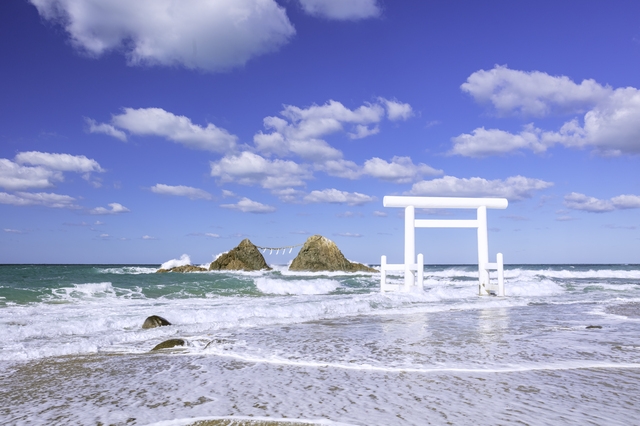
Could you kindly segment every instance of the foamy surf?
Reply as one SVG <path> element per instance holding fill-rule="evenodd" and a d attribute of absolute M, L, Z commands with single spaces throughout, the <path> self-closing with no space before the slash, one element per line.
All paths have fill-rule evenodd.
<path fill-rule="evenodd" d="M 216 425 L 315 424 L 313 419 L 364 425 L 451 423 L 459 424 L 530 423 L 532 418 L 549 425 L 580 395 L 580 413 L 573 412 L 571 419 L 584 423 L 622 424 L 634 415 L 640 388 L 639 348 L 636 337 L 640 332 L 640 266 L 506 266 L 506 297 L 478 297 L 477 266 L 427 266 L 422 291 L 379 293 L 379 273 L 295 273 L 282 264 L 271 271 L 156 274 L 151 265 L 36 265 L 32 266 L 1 266 L 0 296 L 0 389 L 12 395 L 12 403 L 0 416 L 7 424 L 55 423 L 88 424 L 156 424 L 161 421 L 195 423 L 200 419 Z M 173 325 L 142 330 L 145 317 L 160 314 Z M 181 339 L 185 345 L 154 351 L 154 346 L 169 339 Z M 389 282 L 402 284 L 402 273 L 390 275 Z M 442 415 L 430 416 L 436 407 Z"/>

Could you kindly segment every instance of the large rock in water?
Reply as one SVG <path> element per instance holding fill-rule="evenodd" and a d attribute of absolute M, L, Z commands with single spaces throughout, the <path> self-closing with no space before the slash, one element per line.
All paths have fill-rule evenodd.
<path fill-rule="evenodd" d="M 308 238 L 299 253 L 290 265 L 289 270 L 296 271 L 337 271 L 356 272 L 360 271 L 369 272 L 377 272 L 379 271 L 359 263 L 351 262 L 347 260 L 334 242 L 320 235 L 315 235 Z"/>
<path fill-rule="evenodd" d="M 157 273 L 176 272 L 202 272 L 207 271 L 207 269 L 199 266 L 191 265 L 181 265 L 183 266 L 179 266 L 168 269 L 159 269 L 155 272 Z"/>
<path fill-rule="evenodd" d="M 239 245 L 227 253 L 223 254 L 210 264 L 209 270 L 242 270 L 246 271 L 271 270 L 264 258 L 256 246 L 248 239 L 243 239 Z"/>

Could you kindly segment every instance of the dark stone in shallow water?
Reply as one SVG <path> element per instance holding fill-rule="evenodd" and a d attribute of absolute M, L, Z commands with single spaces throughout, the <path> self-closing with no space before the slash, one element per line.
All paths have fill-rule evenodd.
<path fill-rule="evenodd" d="M 587 329 L 602 329 L 602 326 L 598 325 L 590 325 L 585 328 Z"/>
<path fill-rule="evenodd" d="M 169 339 L 155 346 L 152 350 L 153 351 L 172 348 L 178 346 L 184 346 L 186 342 L 182 339 Z"/>
<path fill-rule="evenodd" d="M 143 329 L 156 328 L 156 327 L 165 326 L 171 325 L 171 323 L 165 319 L 161 317 L 156 315 L 152 315 L 145 320 L 142 326 Z"/>

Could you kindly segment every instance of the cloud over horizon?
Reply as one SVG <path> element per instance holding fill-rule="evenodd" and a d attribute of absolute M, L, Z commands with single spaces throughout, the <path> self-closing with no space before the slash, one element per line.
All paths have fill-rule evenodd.
<path fill-rule="evenodd" d="M 616 210 L 633 209 L 640 208 L 640 196 L 636 195 L 620 195 L 607 200 L 599 199 L 594 197 L 590 197 L 580 193 L 572 192 L 564 197 L 564 205 L 568 208 L 574 210 L 579 210 L 594 213 L 601 213 L 610 212 Z"/>
<path fill-rule="evenodd" d="M 500 197 L 509 199 L 511 201 L 517 201 L 532 197 L 535 191 L 543 190 L 553 186 L 553 183 L 537 179 L 529 178 L 517 175 L 503 180 L 499 179 L 489 180 L 477 177 L 469 178 L 459 178 L 452 176 L 446 176 L 428 181 L 423 181 L 415 183 L 406 195 L 427 196 L 477 197 Z"/>
<path fill-rule="evenodd" d="M 472 157 L 483 157 L 527 150 L 540 154 L 556 144 L 571 148 L 592 148 L 596 154 L 607 156 L 615 156 L 640 153 L 640 90 L 630 87 L 614 89 L 599 84 L 593 80 L 585 80 L 579 85 L 565 76 L 555 77 L 539 71 L 527 72 L 511 70 L 502 65 L 488 71 L 482 70 L 473 73 L 461 87 L 481 103 L 491 103 L 502 116 L 511 114 L 522 115 L 545 116 L 556 110 L 561 113 L 575 114 L 585 112 L 581 121 L 577 118 L 567 121 L 556 131 L 543 130 L 529 122 L 519 134 L 496 129 L 477 128 L 470 133 L 465 133 L 452 138 L 453 147 L 448 154 Z"/>
<path fill-rule="evenodd" d="M 244 213 L 255 213 L 259 214 L 275 212 L 276 208 L 272 206 L 260 203 L 261 202 L 254 201 L 246 197 L 242 197 L 237 203 L 233 204 L 222 204 L 221 207 L 240 211 Z"/>
<path fill-rule="evenodd" d="M 187 186 L 180 185 L 174 186 L 163 184 L 157 184 L 150 188 L 152 192 L 159 194 L 177 196 L 182 196 L 187 197 L 192 200 L 200 199 L 209 200 L 213 198 L 211 194 L 201 189 L 196 188 Z"/>
<path fill-rule="evenodd" d="M 123 113 L 112 116 L 111 124 L 95 124 L 95 120 L 86 119 L 90 125 L 89 133 L 103 133 L 117 138 L 121 140 L 126 140 L 126 134 L 121 130 L 126 130 L 134 135 L 143 136 L 153 136 L 162 137 L 170 141 L 181 144 L 186 147 L 191 149 L 225 153 L 234 150 L 238 138 L 227 131 L 209 122 L 205 127 L 193 123 L 188 117 L 176 115 L 161 108 L 123 108 Z M 125 138 L 118 137 L 121 133 Z"/>

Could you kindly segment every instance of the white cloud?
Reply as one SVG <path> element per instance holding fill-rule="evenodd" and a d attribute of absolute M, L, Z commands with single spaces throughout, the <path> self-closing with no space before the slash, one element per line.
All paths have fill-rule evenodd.
<path fill-rule="evenodd" d="M 111 120 L 114 126 L 128 131 L 133 134 L 143 136 L 159 136 L 193 149 L 224 153 L 233 150 L 236 144 L 237 136 L 231 134 L 225 130 L 210 123 L 205 127 L 193 124 L 187 116 L 179 116 L 160 108 L 142 108 L 138 109 L 124 108 L 124 112 L 118 115 L 114 115 Z"/>
<path fill-rule="evenodd" d="M 89 133 L 102 133 L 116 138 L 126 143 L 127 139 L 126 133 L 120 130 L 116 129 L 113 125 L 105 123 L 97 123 L 96 120 L 91 119 L 85 117 L 85 122 L 89 125 L 88 129 Z"/>
<path fill-rule="evenodd" d="M 406 120 L 410 118 L 414 115 L 413 110 L 410 104 L 406 103 L 402 103 L 394 100 L 388 100 L 384 98 L 379 98 L 379 100 L 385 107 L 387 111 L 387 118 L 393 121 L 400 120 Z"/>
<path fill-rule="evenodd" d="M 227 70 L 244 64 L 253 57 L 277 50 L 295 34 L 295 29 L 288 19 L 285 10 L 273 0 L 112 0 L 107 2 L 96 0 L 30 0 L 43 18 L 61 24 L 70 36 L 72 44 L 83 53 L 96 57 L 111 51 L 124 51 L 129 65 L 142 65 L 179 66 L 213 72 Z"/>
<path fill-rule="evenodd" d="M 356 20 L 377 17 L 382 13 L 376 0 L 299 0 L 304 11 L 308 14 L 334 20 Z"/>
<path fill-rule="evenodd" d="M 19 230 L 8 228 L 3 228 L 4 232 L 9 233 L 18 234 L 22 234 L 26 233 L 26 232 Z"/>
<path fill-rule="evenodd" d="M 17 164 L 27 164 L 33 166 L 41 166 L 50 170 L 77 172 L 103 172 L 103 170 L 97 161 L 90 159 L 83 155 L 76 155 L 40 152 L 36 151 L 31 151 L 27 152 L 19 152 L 14 159 Z"/>
<path fill-rule="evenodd" d="M 206 236 L 210 238 L 220 238 L 220 235 L 219 234 L 211 233 L 204 233 L 204 236 Z"/>
<path fill-rule="evenodd" d="M 592 146 L 600 153 L 607 155 L 619 155 L 625 153 L 635 154 L 640 153 L 640 90 L 632 87 L 616 89 L 609 98 L 585 114 L 583 129 L 577 128 L 574 136 L 563 141 L 565 145 Z M 569 123 L 564 126 L 571 125 L 576 123 Z"/>
<path fill-rule="evenodd" d="M 346 232 L 347 233 L 335 233 L 333 234 L 334 236 L 349 237 L 359 238 L 362 237 L 362 234 Z"/>
<path fill-rule="evenodd" d="M 470 75 L 465 83 L 461 85 L 461 89 L 473 96 L 476 101 L 484 103 L 489 101 L 499 114 L 509 114 L 513 113 L 525 115 L 543 116 L 549 113 L 555 108 L 563 112 L 580 112 L 589 109 L 608 97 L 612 91 L 611 87 L 601 85 L 591 79 L 583 80 L 580 84 L 576 84 L 566 76 L 552 76 L 546 73 L 538 71 L 528 72 L 510 69 L 505 66 L 496 66 L 490 70 L 480 70 Z"/>
<path fill-rule="evenodd" d="M 516 134 L 497 129 L 485 129 L 484 127 L 475 129 L 471 134 L 462 134 L 456 137 L 452 138 L 453 147 L 449 152 L 450 155 L 458 155 L 470 157 L 484 157 L 492 155 L 500 155 L 523 149 L 533 150 L 536 154 L 543 152 L 558 139 L 553 137 L 552 133 L 545 133 L 529 124 L 520 133 Z"/>
<path fill-rule="evenodd" d="M 0 186 L 8 190 L 21 190 L 33 188 L 47 188 L 53 186 L 53 181 L 63 181 L 63 176 L 62 172 L 50 170 L 39 166 L 34 167 L 23 166 L 6 159 L 0 158 Z"/>
<path fill-rule="evenodd" d="M 373 214 L 374 216 L 379 217 L 386 217 L 389 215 L 385 212 L 381 211 L 374 211 Z"/>
<path fill-rule="evenodd" d="M 124 213 L 131 211 L 122 205 L 118 203 L 111 203 L 107 205 L 111 208 L 109 209 L 102 207 L 98 207 L 93 209 L 89 211 L 90 214 L 99 215 L 110 215 Z"/>
<path fill-rule="evenodd" d="M 179 186 L 173 186 L 162 184 L 156 184 L 155 186 L 151 187 L 151 191 L 155 193 L 160 194 L 176 196 L 182 196 L 187 197 L 193 200 L 198 199 L 212 200 L 212 195 L 205 191 L 204 190 L 187 186 L 177 185 Z"/>
<path fill-rule="evenodd" d="M 335 189 L 325 189 L 321 191 L 314 190 L 303 198 L 303 201 L 309 203 L 330 203 L 354 205 L 361 205 L 375 200 L 375 198 L 361 193 L 354 192 L 352 193 Z"/>
<path fill-rule="evenodd" d="M 513 201 L 520 200 L 532 197 L 534 191 L 542 190 L 551 187 L 553 183 L 537 179 L 516 176 L 510 177 L 504 180 L 487 180 L 479 177 L 467 178 L 459 178 L 451 176 L 445 176 L 442 178 L 415 183 L 409 193 L 410 195 L 427 196 L 490 197 L 503 197 Z"/>
<path fill-rule="evenodd" d="M 79 209 L 80 207 L 74 204 L 75 198 L 67 195 L 63 195 L 52 193 L 37 193 L 17 192 L 14 194 L 9 194 L 4 192 L 0 192 L 0 204 L 7 204 L 20 206 L 39 205 L 51 208 L 56 208 Z"/>
<path fill-rule="evenodd" d="M 259 185 L 265 188 L 271 189 L 304 185 L 304 179 L 309 179 L 311 175 L 307 168 L 292 161 L 278 160 L 280 159 L 270 160 L 266 159 L 256 154 L 245 151 L 238 155 L 227 156 L 216 162 L 211 162 L 211 176 L 219 178 L 220 182 L 233 182 L 245 185 Z"/>
<path fill-rule="evenodd" d="M 566 77 L 555 77 L 539 72 L 528 73 L 497 67 L 493 70 L 474 73 L 462 87 L 479 100 L 490 100 L 501 113 L 520 112 L 524 114 L 544 115 L 556 107 L 572 112 L 587 110 L 581 123 L 577 118 L 564 123 L 558 131 L 544 131 L 529 123 L 521 132 L 516 134 L 501 130 L 477 128 L 470 134 L 462 134 L 452 139 L 453 147 L 449 154 L 477 157 L 507 153 L 520 150 L 531 150 L 537 153 L 543 152 L 557 143 L 567 147 L 581 148 L 592 147 L 597 154 L 609 156 L 640 153 L 640 90 L 630 87 L 614 89 L 600 85 L 591 80 L 585 80 L 579 86 Z"/>
<path fill-rule="evenodd" d="M 620 195 L 607 200 L 598 199 L 594 197 L 590 197 L 580 193 L 572 192 L 564 197 L 564 204 L 566 207 L 571 209 L 597 213 L 602 213 L 622 209 L 627 209 L 640 208 L 640 196 L 634 195 Z"/>
<path fill-rule="evenodd" d="M 145 235 L 141 237 L 143 240 L 156 240 L 156 238 L 148 235 Z"/>
<path fill-rule="evenodd" d="M 391 105 L 395 108 L 411 108 L 406 104 L 400 104 L 395 101 L 390 101 L 380 98 L 377 103 L 367 103 L 353 110 L 349 109 L 339 102 L 332 100 L 323 105 L 313 105 L 307 108 L 301 108 L 287 104 L 279 114 L 284 118 L 272 116 L 266 117 L 263 121 L 264 125 L 271 133 L 260 132 L 254 135 L 254 142 L 258 150 L 266 154 L 272 154 L 283 156 L 294 154 L 313 162 L 325 162 L 331 160 L 338 160 L 342 158 L 342 152 L 332 147 L 322 138 L 337 132 L 347 132 L 348 136 L 353 139 L 363 138 L 379 132 L 378 124 L 385 118 L 385 109 L 382 104 Z M 397 120 L 395 112 L 393 116 Z"/>
<path fill-rule="evenodd" d="M 224 204 L 220 206 L 225 208 L 238 210 L 242 212 L 255 213 L 268 213 L 273 212 L 277 209 L 272 206 L 263 204 L 259 202 L 251 200 L 248 198 L 244 197 L 235 204 Z"/>
<path fill-rule="evenodd" d="M 354 132 L 348 133 L 349 139 L 361 139 L 371 135 L 377 134 L 380 130 L 378 126 L 375 126 L 370 128 L 364 125 L 356 125 Z"/>
<path fill-rule="evenodd" d="M 362 174 L 361 168 L 355 163 L 351 161 L 341 159 L 339 160 L 329 160 L 317 165 L 316 169 L 324 172 L 331 176 L 332 176 L 350 179 L 358 179 Z"/>
<path fill-rule="evenodd" d="M 292 188 L 285 188 L 281 189 L 275 189 L 271 190 L 271 193 L 279 198 L 281 201 L 289 203 L 294 203 L 299 201 L 305 193 L 303 191 Z"/>
<path fill-rule="evenodd" d="M 443 174 L 443 170 L 437 170 L 427 165 L 422 163 L 415 165 L 412 161 L 410 157 L 404 157 L 394 156 L 390 163 L 375 157 L 365 162 L 362 171 L 363 174 L 396 183 L 406 183 L 414 181 L 424 175 L 439 175 Z"/>

